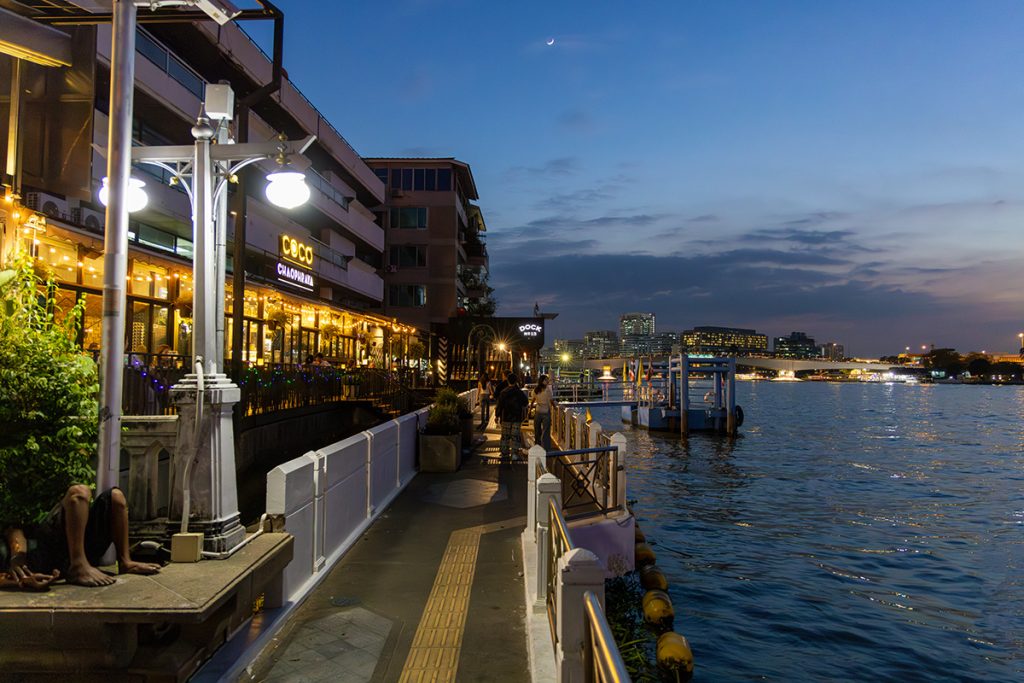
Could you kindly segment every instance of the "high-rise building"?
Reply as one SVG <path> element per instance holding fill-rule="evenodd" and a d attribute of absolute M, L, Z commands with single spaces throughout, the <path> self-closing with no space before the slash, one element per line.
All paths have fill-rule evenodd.
<path fill-rule="evenodd" d="M 667 356 L 679 350 L 681 337 L 679 333 L 671 332 L 665 332 L 653 335 L 650 337 L 650 354 L 656 356 Z"/>
<path fill-rule="evenodd" d="M 619 352 L 619 345 L 616 333 L 612 330 L 600 330 L 594 331 L 586 332 L 584 336 L 584 346 L 583 351 L 585 356 L 589 358 L 607 358 L 616 356 Z"/>
<path fill-rule="evenodd" d="M 768 339 L 766 335 L 758 333 L 752 329 L 709 326 L 699 326 L 683 332 L 683 348 L 689 353 L 703 353 L 737 355 L 758 355 L 767 354 L 768 348 Z"/>
<path fill-rule="evenodd" d="M 627 313 L 620 316 L 620 325 L 621 353 L 626 356 L 639 355 L 647 355 L 651 353 L 651 339 L 655 333 L 655 313 L 648 313 L 638 312 L 636 313 Z"/>
<path fill-rule="evenodd" d="M 774 337 L 774 356 L 781 358 L 804 359 L 818 357 L 818 348 L 814 339 L 809 337 L 803 332 L 798 332 L 794 331 L 787 337 Z"/>
<path fill-rule="evenodd" d="M 379 212 L 382 225 L 386 227 L 385 310 L 387 314 L 424 329 L 443 324 L 456 315 L 492 315 L 495 309 L 490 294 L 487 253 L 483 238 L 486 229 L 480 209 L 470 202 L 479 199 L 470 165 L 452 158 L 365 158 L 367 162 L 387 189 L 387 200 Z"/>
<path fill-rule="evenodd" d="M 844 347 L 845 346 L 836 342 L 828 342 L 818 347 L 818 355 L 823 358 L 836 362 L 845 360 L 846 356 Z"/>

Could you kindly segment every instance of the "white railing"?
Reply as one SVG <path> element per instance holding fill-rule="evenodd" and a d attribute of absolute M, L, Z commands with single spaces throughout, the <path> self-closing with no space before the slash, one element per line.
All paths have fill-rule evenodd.
<path fill-rule="evenodd" d="M 284 571 L 284 599 L 291 601 L 301 600 L 415 476 L 418 433 L 425 424 L 429 408 L 423 408 L 277 466 L 267 474 L 267 514 L 284 517 L 284 530 L 294 536 L 294 557 Z M 473 406 L 476 402 L 475 389 L 462 394 Z"/>
<path fill-rule="evenodd" d="M 537 481 L 536 517 L 536 574 L 534 578 L 535 604 L 542 605 L 550 633 L 556 678 L 559 683 L 582 681 L 630 681 L 603 612 L 605 567 L 597 555 L 589 550 L 575 546 L 561 509 L 561 484 L 553 474 L 543 473 Z"/>
<path fill-rule="evenodd" d="M 575 545 L 563 509 L 563 482 L 548 469 L 548 453 L 537 444 L 529 450 L 527 527 L 523 539 L 536 553 L 525 553 L 531 560 L 526 572 L 528 600 L 545 613 L 552 644 L 557 681 L 630 681 L 602 611 L 606 566 L 595 552 Z M 626 440 L 622 434 L 605 434 L 598 423 L 585 424 L 585 417 L 571 409 L 560 409 L 556 406 L 552 417 L 559 420 L 564 434 L 569 434 L 596 446 L 583 452 L 551 454 L 559 460 L 559 470 L 566 473 L 572 470 L 589 478 L 576 484 L 594 490 L 614 490 L 617 503 L 625 515 L 625 468 L 614 467 L 615 481 L 607 481 L 612 474 L 592 465 L 601 459 L 581 460 L 601 451 L 608 463 L 624 463 L 626 455 Z"/>

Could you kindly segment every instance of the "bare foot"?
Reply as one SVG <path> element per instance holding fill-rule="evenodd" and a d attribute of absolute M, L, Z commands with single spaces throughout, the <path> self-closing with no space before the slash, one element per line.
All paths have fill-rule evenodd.
<path fill-rule="evenodd" d="M 144 563 L 130 560 L 118 561 L 118 574 L 127 574 L 150 575 L 158 573 L 161 569 L 159 565 L 150 563 Z"/>
<path fill-rule="evenodd" d="M 97 587 L 110 585 L 115 583 L 115 578 L 86 563 L 79 565 L 73 565 L 69 567 L 66 576 L 67 583 L 89 587 Z"/>

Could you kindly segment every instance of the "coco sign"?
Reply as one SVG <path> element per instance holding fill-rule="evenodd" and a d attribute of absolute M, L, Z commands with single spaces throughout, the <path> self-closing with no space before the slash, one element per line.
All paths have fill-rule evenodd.
<path fill-rule="evenodd" d="M 307 291 L 315 291 L 315 283 L 312 270 L 314 255 L 313 247 L 305 244 L 286 234 L 281 234 L 280 238 L 279 253 L 281 260 L 277 262 L 275 269 L 278 280 Z"/>
<path fill-rule="evenodd" d="M 280 256 L 284 259 L 292 262 L 307 268 L 312 268 L 314 256 L 314 251 L 313 247 L 305 244 L 286 234 L 281 234 L 280 239 Z"/>

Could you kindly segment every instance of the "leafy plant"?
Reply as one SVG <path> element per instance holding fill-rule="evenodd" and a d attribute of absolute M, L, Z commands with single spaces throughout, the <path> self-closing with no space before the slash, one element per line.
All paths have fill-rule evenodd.
<path fill-rule="evenodd" d="M 179 312 L 182 318 L 191 319 L 193 316 L 193 308 L 194 302 L 192 296 L 179 296 L 174 302 L 174 306 Z"/>
<path fill-rule="evenodd" d="M 334 324 L 327 324 L 321 328 L 320 332 L 323 339 L 329 342 L 341 335 L 341 331 L 340 327 Z"/>
<path fill-rule="evenodd" d="M 454 406 L 456 412 L 459 417 L 464 417 L 473 415 L 466 398 L 460 396 L 455 390 L 445 387 L 438 390 L 435 395 L 435 403 Z"/>
<path fill-rule="evenodd" d="M 72 483 L 93 483 L 95 474 L 92 462 L 98 437 L 97 398 L 99 388 L 96 364 L 78 349 L 74 341 L 84 312 L 84 302 L 80 301 L 61 319 L 55 304 L 56 285 L 52 279 L 44 281 L 35 273 L 30 259 L 24 258 L 13 263 L 11 269 L 0 272 L 0 458 L 0 523 L 30 523 L 41 519 Z"/>
<path fill-rule="evenodd" d="M 271 329 L 275 329 L 286 324 L 289 320 L 290 317 L 284 309 L 278 308 L 270 311 L 267 315 L 266 320 Z"/>
<path fill-rule="evenodd" d="M 638 573 L 634 571 L 622 576 L 606 581 L 605 588 L 606 617 L 621 655 L 632 680 L 638 683 L 644 683 L 658 681 L 660 677 L 656 662 L 656 636 L 645 623 L 641 607 L 644 591 L 639 582 Z"/>
<path fill-rule="evenodd" d="M 424 431 L 425 434 L 434 435 L 448 435 L 460 433 L 461 427 L 456 405 L 448 403 L 436 403 L 429 409 L 427 421 Z"/>

